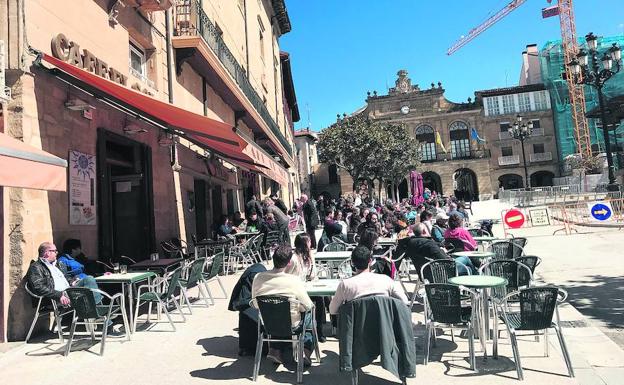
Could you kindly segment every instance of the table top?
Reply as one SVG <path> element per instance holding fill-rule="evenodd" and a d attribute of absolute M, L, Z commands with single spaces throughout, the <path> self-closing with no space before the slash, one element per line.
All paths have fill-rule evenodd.
<path fill-rule="evenodd" d="M 206 239 L 196 242 L 195 246 L 204 246 L 223 245 L 232 242 L 232 240 L 227 238 L 223 238 L 225 239 L 216 240 Z"/>
<path fill-rule="evenodd" d="M 314 257 L 315 261 L 342 261 L 350 258 L 352 253 L 351 251 L 328 251 L 324 252 L 315 252 Z"/>
<path fill-rule="evenodd" d="M 378 245 L 386 245 L 390 244 L 393 245 L 397 243 L 397 240 L 393 238 L 385 237 L 379 237 L 377 241 Z"/>
<path fill-rule="evenodd" d="M 452 252 L 451 255 L 455 257 L 462 257 L 477 258 L 482 259 L 494 257 L 496 255 L 494 252 L 484 251 L 461 251 L 459 252 Z"/>
<path fill-rule="evenodd" d="M 337 287 L 341 280 L 339 279 L 323 279 L 316 281 L 310 281 L 305 283 L 306 290 L 309 296 L 331 296 L 335 295 Z"/>
<path fill-rule="evenodd" d="M 499 239 L 497 237 L 489 236 L 477 236 L 473 237 L 473 239 L 478 242 L 489 242 L 494 241 Z"/>
<path fill-rule="evenodd" d="M 181 258 L 164 258 L 153 261 L 151 260 L 146 260 L 138 262 L 128 267 L 130 269 L 144 268 L 159 267 L 168 267 L 175 264 L 179 263 L 184 260 Z"/>
<path fill-rule="evenodd" d="M 251 236 L 260 234 L 260 232 L 238 232 L 232 235 L 236 236 L 234 237 L 245 236 Z"/>
<path fill-rule="evenodd" d="M 125 274 L 118 273 L 100 276 L 95 278 L 96 282 L 105 283 L 133 283 L 145 280 L 156 276 L 155 272 L 129 272 Z"/>
<path fill-rule="evenodd" d="M 449 283 L 462 286 L 474 288 L 490 288 L 504 286 L 509 282 L 505 278 L 487 275 L 463 275 L 465 276 L 460 276 L 449 278 Z"/>

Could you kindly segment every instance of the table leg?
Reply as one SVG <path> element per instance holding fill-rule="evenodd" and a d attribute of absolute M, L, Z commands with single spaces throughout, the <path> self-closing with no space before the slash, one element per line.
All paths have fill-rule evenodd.
<path fill-rule="evenodd" d="M 133 295 L 132 290 L 132 284 L 131 283 L 127 284 L 122 284 L 122 295 L 125 297 L 124 291 L 125 292 L 126 285 L 128 285 L 127 290 L 128 288 L 128 296 L 130 308 L 130 310 L 128 314 L 129 322 L 130 325 L 134 325 L 133 320 L 134 315 L 132 310 L 134 307 Z M 130 326 L 130 331 L 132 334 L 132 326 Z"/>
<path fill-rule="evenodd" d="M 484 358 L 487 358 L 486 342 L 487 342 L 489 331 L 489 318 L 488 289 L 484 288 L 482 291 L 482 309 L 483 313 L 482 317 L 480 338 L 484 354 Z"/>

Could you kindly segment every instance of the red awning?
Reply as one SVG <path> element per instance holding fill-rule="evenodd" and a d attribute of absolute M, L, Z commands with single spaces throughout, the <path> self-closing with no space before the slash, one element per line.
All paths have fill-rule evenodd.
<path fill-rule="evenodd" d="M 67 161 L 42 150 L 31 146 L 4 133 L 0 133 L 0 186 L 26 188 L 45 190 L 66 191 L 66 173 Z"/>
<path fill-rule="evenodd" d="M 191 135 L 202 143 L 222 155 L 247 162 L 256 162 L 244 155 L 242 150 L 249 144 L 235 133 L 233 126 L 186 110 L 156 99 L 147 95 L 101 77 L 46 54 L 42 52 L 41 57 L 43 61 L 53 65 L 59 70 L 113 98 L 115 102 L 124 104 L 147 115 L 152 120 Z"/>

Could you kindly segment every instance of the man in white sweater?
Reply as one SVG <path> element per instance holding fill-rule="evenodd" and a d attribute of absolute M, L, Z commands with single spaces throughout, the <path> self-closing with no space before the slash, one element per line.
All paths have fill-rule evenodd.
<path fill-rule="evenodd" d="M 333 298 L 329 306 L 330 314 L 337 314 L 340 307 L 344 303 L 360 297 L 371 295 L 383 295 L 398 298 L 408 306 L 409 302 L 404 292 L 399 284 L 388 276 L 384 274 L 378 274 L 370 271 L 372 253 L 366 246 L 360 245 L 355 248 L 352 253 L 351 261 L 356 269 L 356 274 L 352 277 L 341 281 Z"/>
<path fill-rule="evenodd" d="M 292 248 L 287 245 L 281 245 L 275 251 L 273 255 L 273 260 L 274 268 L 269 271 L 260 273 L 255 276 L 252 286 L 252 299 L 261 296 L 284 296 L 300 302 L 298 307 L 291 306 L 291 322 L 294 327 L 301 321 L 300 312 L 308 311 L 313 309 L 313 303 L 308 295 L 303 282 L 296 276 L 285 272 L 286 267 L 290 263 L 292 255 Z M 307 331 L 304 339 L 305 365 L 309 366 L 310 362 L 310 358 L 313 348 L 313 339 L 310 332 Z M 276 363 L 282 363 L 282 355 L 281 351 L 285 347 L 281 342 L 279 346 L 269 348 L 269 352 L 267 357 Z M 306 322 L 312 322 L 310 317 Z"/>

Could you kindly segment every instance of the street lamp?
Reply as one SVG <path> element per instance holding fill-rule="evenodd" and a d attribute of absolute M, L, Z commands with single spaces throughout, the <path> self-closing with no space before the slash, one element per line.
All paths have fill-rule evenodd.
<path fill-rule="evenodd" d="M 509 135 L 515 139 L 520 140 L 521 144 L 525 177 L 527 189 L 531 188 L 530 180 L 528 175 L 528 171 L 525 152 L 524 143 L 525 139 L 530 136 L 533 128 L 533 122 L 531 121 L 523 124 L 523 118 L 519 113 L 516 117 L 516 121 L 508 129 Z"/>
<path fill-rule="evenodd" d="M 571 66 L 575 83 L 593 86 L 597 90 L 604 141 L 606 149 L 609 182 L 608 187 L 608 191 L 617 191 L 619 188 L 616 182 L 607 121 L 606 118 L 606 109 L 604 103 L 604 97 L 602 89 L 605 83 L 621 70 L 621 50 L 617 43 L 613 43 L 611 47 L 603 53 L 602 57 L 598 57 L 598 37 L 591 32 L 585 36 L 587 51 L 581 48 L 575 58 L 567 65 Z M 591 63 L 589 63 L 588 57 L 591 57 Z"/>

